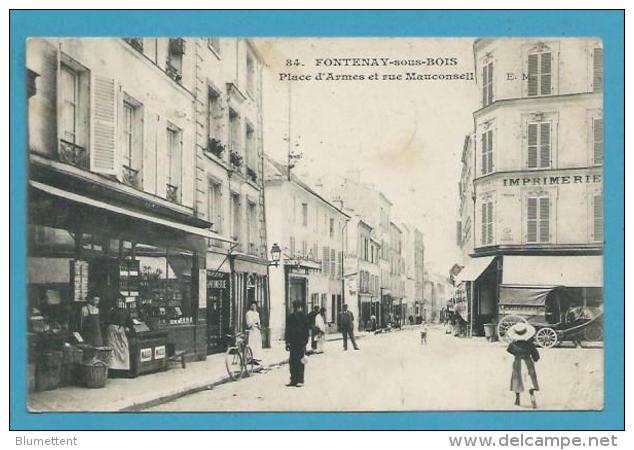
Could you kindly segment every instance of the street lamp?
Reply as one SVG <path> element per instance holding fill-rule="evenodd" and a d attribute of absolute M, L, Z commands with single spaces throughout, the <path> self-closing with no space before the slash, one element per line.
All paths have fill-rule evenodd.
<path fill-rule="evenodd" d="M 281 253 L 282 253 L 281 249 L 277 243 L 274 243 L 270 250 L 272 261 L 272 265 L 278 266 L 281 257 Z"/>

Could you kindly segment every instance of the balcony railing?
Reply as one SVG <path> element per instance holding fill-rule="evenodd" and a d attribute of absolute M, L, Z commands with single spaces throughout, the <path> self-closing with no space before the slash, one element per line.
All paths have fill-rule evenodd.
<path fill-rule="evenodd" d="M 175 203 L 179 203 L 180 201 L 179 195 L 179 191 L 178 187 L 167 183 L 166 188 L 166 196 L 167 200 Z"/>
<path fill-rule="evenodd" d="M 246 174 L 248 178 L 254 182 L 257 182 L 257 175 L 256 171 L 249 167 L 247 167 L 246 170 Z"/>
<path fill-rule="evenodd" d="M 223 154 L 225 150 L 225 146 L 223 145 L 221 141 L 215 138 L 208 138 L 208 142 L 207 146 L 206 151 L 212 154 L 221 159 Z"/>
<path fill-rule="evenodd" d="M 64 140 L 60 140 L 59 153 L 59 158 L 61 162 L 74 165 L 83 169 L 89 169 L 89 156 L 88 152 L 85 148 Z"/>
<path fill-rule="evenodd" d="M 182 75 L 180 69 L 176 68 L 169 60 L 166 62 L 166 66 L 165 70 L 168 76 L 169 76 L 173 79 L 178 82 L 180 82 L 182 78 Z"/>
<path fill-rule="evenodd" d="M 140 180 L 139 171 L 130 167 L 124 165 L 123 167 L 122 176 L 123 182 L 128 185 L 138 188 L 140 185 Z"/>

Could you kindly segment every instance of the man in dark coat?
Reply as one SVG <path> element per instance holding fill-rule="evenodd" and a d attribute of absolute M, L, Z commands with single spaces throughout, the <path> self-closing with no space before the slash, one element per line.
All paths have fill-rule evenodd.
<path fill-rule="evenodd" d="M 319 313 L 320 307 L 319 305 L 315 305 L 312 310 L 308 315 L 308 321 L 310 329 L 311 341 L 311 348 L 313 351 L 316 350 L 317 345 L 316 338 L 319 331 L 315 327 L 315 323 L 316 317 Z"/>
<path fill-rule="evenodd" d="M 286 323 L 285 336 L 286 348 L 290 353 L 289 357 L 290 383 L 286 385 L 300 387 L 304 385 L 304 365 L 301 360 L 305 355 L 305 348 L 307 344 L 309 336 L 309 331 L 308 318 L 302 309 L 303 307 L 302 303 L 298 301 L 294 301 L 292 306 L 294 311 L 287 317 Z"/>
<path fill-rule="evenodd" d="M 348 310 L 348 307 L 345 303 L 342 307 L 342 311 L 339 316 L 339 328 L 342 333 L 343 341 L 343 349 L 347 351 L 347 346 L 348 338 L 349 336 L 355 350 L 360 350 L 356 343 L 354 335 L 354 316 L 352 312 Z"/>

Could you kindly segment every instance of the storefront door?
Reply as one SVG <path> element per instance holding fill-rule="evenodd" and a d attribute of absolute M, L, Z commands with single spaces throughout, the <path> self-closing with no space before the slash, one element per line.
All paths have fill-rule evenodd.
<path fill-rule="evenodd" d="M 292 309 L 292 305 L 294 301 L 300 301 L 305 311 L 306 311 L 306 280 L 302 278 L 290 278 L 289 298 L 288 307 L 290 312 Z"/>
<path fill-rule="evenodd" d="M 227 342 L 226 335 L 231 332 L 230 321 L 230 299 L 229 286 L 230 274 L 226 273 L 217 273 L 213 274 L 208 271 L 207 280 L 207 340 L 208 354 L 221 352 L 225 351 Z"/>

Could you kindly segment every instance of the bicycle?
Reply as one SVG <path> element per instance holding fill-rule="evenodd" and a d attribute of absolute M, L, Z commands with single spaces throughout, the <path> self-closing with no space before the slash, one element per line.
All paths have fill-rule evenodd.
<path fill-rule="evenodd" d="M 236 335 L 227 335 L 228 338 L 234 340 L 234 344 L 227 349 L 225 356 L 225 360 L 226 368 L 230 378 L 234 381 L 244 376 L 251 376 L 255 369 L 256 364 L 254 359 L 252 350 L 248 343 L 247 334 L 243 333 L 240 333 Z"/>

